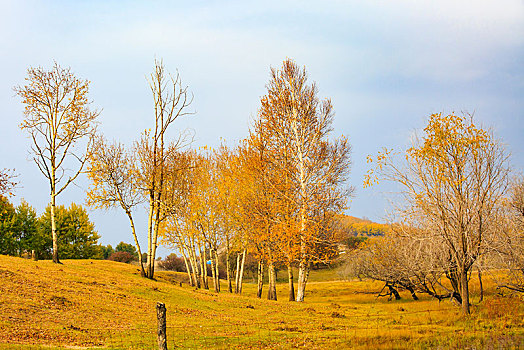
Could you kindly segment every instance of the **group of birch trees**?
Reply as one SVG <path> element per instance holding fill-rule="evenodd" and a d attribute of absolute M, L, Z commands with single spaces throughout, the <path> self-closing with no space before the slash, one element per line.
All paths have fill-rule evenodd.
<path fill-rule="evenodd" d="M 272 69 L 267 94 L 261 98 L 261 106 L 248 137 L 233 147 L 222 146 L 216 149 L 202 148 L 196 151 L 185 147 L 190 141 L 184 134 L 169 143 L 164 134 L 174 120 L 186 114 L 192 98 L 177 76 L 171 77 L 158 61 L 150 80 L 155 105 L 155 129 L 146 131 L 130 150 L 119 144 L 98 136 L 89 163 L 89 176 L 93 183 L 88 193 L 88 204 L 99 208 L 119 207 L 127 214 L 140 259 L 142 251 L 133 214 L 143 203 L 148 203 L 148 239 L 147 262 L 139 261 L 144 277 L 153 278 L 155 251 L 160 239 L 180 252 L 184 260 L 190 285 L 200 288 L 209 288 L 208 273 L 212 275 L 213 289 L 220 292 L 219 256 L 225 256 L 226 266 L 227 291 L 241 293 L 246 255 L 251 253 L 259 262 L 258 275 L 259 285 L 258 296 L 261 297 L 266 266 L 269 276 L 268 298 L 276 300 L 276 268 L 287 267 L 289 281 L 289 300 L 303 301 L 311 263 L 330 261 L 336 254 L 334 217 L 345 208 L 350 189 L 345 187 L 350 164 L 350 146 L 346 137 L 330 140 L 333 112 L 330 100 L 319 100 L 315 83 L 308 84 L 306 71 L 291 60 L 285 60 L 281 69 Z M 298 268 L 298 288 L 295 296 L 293 268 Z"/>
<path fill-rule="evenodd" d="M 268 299 L 276 300 L 276 268 L 287 268 L 289 284 L 289 300 L 303 301 L 311 263 L 328 262 L 337 255 L 334 224 L 334 217 L 344 209 L 350 190 L 344 186 L 350 165 L 348 139 L 342 137 L 334 141 L 329 139 L 333 114 L 330 100 L 319 101 L 315 84 L 308 85 L 306 72 L 290 60 L 286 60 L 280 70 L 272 69 L 267 94 L 261 98 L 261 107 L 248 137 L 232 148 L 223 146 L 215 150 L 204 149 L 200 153 L 187 151 L 189 161 L 182 182 L 182 202 L 168 219 L 165 228 L 165 241 L 176 246 L 185 260 L 189 279 L 194 286 L 207 288 L 207 269 L 211 268 L 214 291 L 220 291 L 219 270 L 219 254 L 225 254 L 227 286 L 228 291 L 240 293 L 246 254 L 250 253 L 259 261 L 258 274 L 258 298 L 262 295 L 264 271 L 268 271 Z M 293 268 L 298 268 L 298 286 L 295 294 Z"/>
<path fill-rule="evenodd" d="M 178 249 L 184 258 L 190 283 L 196 287 L 209 288 L 207 275 L 210 269 L 215 291 L 220 292 L 219 257 L 225 255 L 228 292 L 241 293 L 246 256 L 250 254 L 258 260 L 258 297 L 262 295 L 265 266 L 269 276 L 268 299 L 276 299 L 276 268 L 287 267 L 289 282 L 289 300 L 303 301 L 311 264 L 330 261 L 337 254 L 336 247 L 334 217 L 344 209 L 351 190 L 345 186 L 350 164 L 350 146 L 346 137 L 331 139 L 333 110 L 330 99 L 320 100 L 315 83 L 308 84 L 306 70 L 288 58 L 279 69 L 272 69 L 266 95 L 262 97 L 259 111 L 247 138 L 230 148 L 190 150 L 191 135 L 183 132 L 174 137 L 168 133 L 176 119 L 193 113 L 189 110 L 193 97 L 178 74 L 171 75 L 160 61 L 155 61 L 155 67 L 148 80 L 154 103 L 153 123 L 129 148 L 96 132 L 98 111 L 91 108 L 88 97 L 89 81 L 79 79 L 68 69 L 55 64 L 50 71 L 39 68 L 29 68 L 26 86 L 14 88 L 25 106 L 25 118 L 20 126 L 32 138 L 35 163 L 49 182 L 51 193 L 52 253 L 54 262 L 59 262 L 55 217 L 56 197 L 82 173 L 86 172 L 91 182 L 87 195 L 87 204 L 95 208 L 120 208 L 126 213 L 137 250 L 142 277 L 154 278 L 156 250 L 161 241 Z M 12 174 L 4 170 L 0 175 L 0 191 L 7 194 L 15 185 Z M 135 224 L 136 213 L 145 207 L 148 215 L 145 229 Z M 295 296 L 293 268 L 298 268 L 297 291 Z M 145 231 L 147 247 L 141 247 L 141 233 Z"/>

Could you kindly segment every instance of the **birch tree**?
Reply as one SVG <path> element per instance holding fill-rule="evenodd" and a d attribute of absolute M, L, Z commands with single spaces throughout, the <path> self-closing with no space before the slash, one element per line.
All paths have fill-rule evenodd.
<path fill-rule="evenodd" d="M 165 217 L 162 204 L 162 197 L 165 190 L 166 158 L 179 149 L 187 142 L 184 134 L 180 134 L 179 138 L 169 144 L 166 139 L 166 133 L 170 125 L 178 118 L 192 113 L 187 110 L 192 101 L 192 97 L 187 90 L 187 86 L 183 86 L 179 74 L 172 76 L 166 70 L 162 61 L 155 61 L 155 70 L 150 76 L 149 83 L 154 102 L 154 129 L 143 133 L 141 140 L 136 143 L 136 152 L 139 162 L 141 171 L 143 190 L 147 198 L 149 208 L 148 212 L 147 235 L 148 248 L 147 253 L 146 276 L 152 279 L 154 275 L 154 264 L 159 237 L 160 228 Z"/>
<path fill-rule="evenodd" d="M 240 221 L 244 232 L 243 236 L 251 251 L 259 261 L 258 286 L 257 296 L 261 298 L 263 282 L 263 264 L 267 264 L 268 274 L 268 290 L 267 299 L 276 301 L 276 266 L 282 261 L 281 251 L 278 247 L 282 243 L 277 225 L 279 216 L 281 216 L 279 200 L 280 193 L 276 191 L 281 181 L 281 177 L 267 160 L 267 141 L 255 133 L 252 133 L 239 150 L 241 162 L 241 172 L 239 177 L 242 181 L 243 190 L 241 200 L 241 211 L 242 215 Z M 237 260 L 237 266 L 243 266 L 238 255 Z M 246 252 L 244 249 L 242 261 L 244 261 Z"/>
<path fill-rule="evenodd" d="M 51 224 L 52 228 L 53 252 L 53 262 L 59 263 L 59 259 L 55 218 L 56 198 L 78 177 L 90 155 L 90 150 L 96 127 L 96 122 L 99 112 L 89 108 L 91 102 L 88 100 L 89 81 L 79 79 L 71 72 L 70 68 L 62 68 L 56 62 L 50 72 L 40 67 L 27 69 L 26 85 L 15 87 L 16 94 L 20 96 L 25 107 L 24 113 L 25 117 L 20 126 L 31 138 L 33 159 L 41 172 L 46 178 L 50 187 Z"/>
<path fill-rule="evenodd" d="M 319 257 L 317 246 L 320 231 L 318 230 L 319 218 L 325 218 L 324 213 L 332 212 L 337 213 L 344 209 L 350 190 L 344 186 L 349 170 L 350 162 L 350 146 L 347 138 L 343 137 L 333 141 L 329 140 L 334 113 L 331 101 L 327 99 L 320 101 L 315 83 L 308 84 L 306 70 L 298 67 L 296 63 L 289 59 L 284 61 L 281 70 L 271 69 L 271 79 L 267 86 L 268 93 L 261 98 L 261 106 L 258 119 L 255 125 L 255 132 L 268 141 L 268 162 L 280 172 L 283 178 L 288 179 L 293 184 L 291 193 L 282 194 L 286 199 L 291 200 L 296 208 L 295 219 L 298 227 L 297 234 L 298 254 L 297 261 L 299 269 L 296 301 L 303 301 L 311 263 Z"/>
<path fill-rule="evenodd" d="M 91 181 L 91 185 L 87 193 L 87 204 L 92 207 L 96 208 L 105 209 L 119 207 L 125 212 L 129 220 L 131 231 L 138 253 L 138 258 L 142 276 L 146 277 L 144 266 L 142 259 L 142 251 L 140 246 L 135 223 L 133 216 L 133 209 L 144 201 L 138 182 L 137 177 L 138 171 L 132 154 L 125 150 L 124 145 L 115 142 L 110 143 L 101 136 L 98 136 L 95 141 L 92 156 L 89 162 L 87 174 Z"/>
<path fill-rule="evenodd" d="M 147 258 L 142 273 L 147 278 L 154 279 L 155 257 L 165 219 L 180 202 L 178 198 L 180 181 L 176 177 L 181 176 L 186 166 L 186 157 L 181 150 L 191 141 L 187 133 L 182 132 L 175 138 L 169 141 L 167 134 L 169 128 L 177 118 L 193 113 L 187 110 L 192 101 L 192 96 L 182 83 L 178 73 L 173 76 L 168 73 L 162 62 L 155 60 L 155 69 L 148 79 L 154 102 L 154 127 L 143 132 L 140 139 L 136 141 L 131 151 L 126 151 L 122 144 L 109 144 L 103 138 L 99 138 L 93 160 L 90 164 L 90 175 L 92 183 L 88 196 L 88 203 L 103 208 L 119 206 L 125 211 L 130 221 L 131 229 L 137 250 L 142 253 L 131 210 L 141 203 L 147 203 L 148 213 L 147 228 Z M 144 266 L 141 254 L 139 254 L 140 265 Z"/>

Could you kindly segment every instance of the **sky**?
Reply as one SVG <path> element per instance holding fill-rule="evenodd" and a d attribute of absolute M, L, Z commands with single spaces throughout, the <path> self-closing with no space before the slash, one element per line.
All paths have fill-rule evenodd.
<path fill-rule="evenodd" d="M 15 169 L 20 184 L 11 200 L 15 205 L 25 198 L 41 215 L 49 201 L 49 185 L 29 156 L 30 141 L 19 127 L 23 114 L 23 105 L 13 91 L 14 86 L 23 85 L 29 67 L 51 68 L 54 62 L 71 69 L 77 77 L 91 81 L 89 94 L 93 108 L 101 109 L 99 130 L 107 137 L 129 145 L 153 124 L 153 101 L 146 78 L 153 70 L 155 58 L 162 59 L 167 69 L 178 73 L 195 97 L 191 109 L 196 114 L 175 121 L 170 137 L 189 129 L 196 135 L 192 147 L 219 145 L 223 140 L 231 146 L 246 137 L 266 89 L 271 67 L 278 68 L 287 57 L 306 68 L 311 82 L 316 81 L 320 98 L 330 98 L 334 107 L 333 138 L 346 135 L 352 145 L 352 168 L 348 184 L 357 188 L 346 214 L 383 222 L 389 207 L 387 197 L 392 188 L 385 184 L 363 189 L 362 182 L 367 169 L 366 156 L 375 154 L 384 147 L 402 150 L 409 146 L 413 133 L 422 129 L 431 113 L 473 112 L 478 124 L 493 131 L 511 154 L 512 169 L 516 172 L 524 171 L 524 27 L 524 0 L 473 1 L 466 0 L 318 1 L 43 1 L 0 0 L 0 169 Z M 123 212 L 117 209 L 107 211 L 88 209 L 103 244 L 116 245 L 119 241 L 132 242 L 128 221 Z M 84 204 L 88 180 L 83 175 L 58 198 L 58 204 Z M 144 207 L 139 214 L 138 233 L 145 245 L 145 211 Z M 163 247 L 158 254 L 165 257 L 171 250 Z"/>

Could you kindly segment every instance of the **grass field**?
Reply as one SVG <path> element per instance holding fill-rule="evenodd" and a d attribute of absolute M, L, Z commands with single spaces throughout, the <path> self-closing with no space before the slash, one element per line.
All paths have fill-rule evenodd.
<path fill-rule="evenodd" d="M 478 284 L 472 279 L 472 316 L 462 317 L 460 309 L 448 301 L 439 302 L 423 295 L 419 301 L 412 301 L 408 294 L 402 294 L 403 300 L 390 302 L 385 298 L 376 298 L 376 294 L 382 287 L 381 283 L 369 281 L 335 281 L 337 275 L 335 270 L 315 272 L 308 284 L 305 303 L 287 302 L 287 284 L 278 284 L 278 302 L 255 299 L 255 285 L 249 282 L 244 285 L 243 296 L 194 289 L 185 284 L 180 288 L 178 281 L 184 278 L 183 274 L 159 271 L 156 281 L 142 279 L 136 266 L 108 261 L 82 260 L 66 260 L 63 265 L 56 265 L 49 261 L 34 261 L 0 255 L 0 349 L 29 349 L 82 348 L 124 349 L 155 348 L 156 316 L 155 306 L 157 301 L 165 302 L 168 312 L 168 348 L 293 348 L 322 349 L 331 347 L 367 349 L 376 348 L 471 348 L 524 348 L 524 301 L 517 297 L 500 297 L 487 277 L 484 283 L 487 287 L 484 302 L 478 303 Z"/>

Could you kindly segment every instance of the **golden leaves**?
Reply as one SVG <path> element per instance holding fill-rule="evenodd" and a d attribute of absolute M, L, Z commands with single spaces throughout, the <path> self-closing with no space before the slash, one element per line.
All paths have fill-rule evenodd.
<path fill-rule="evenodd" d="M 369 164 L 375 164 L 374 168 L 369 168 L 367 172 L 364 176 L 363 187 L 367 188 L 379 183 L 379 175 L 383 168 L 386 166 L 390 156 L 392 155 L 393 151 L 392 149 L 383 148 L 382 150 L 378 152 L 378 153 L 375 159 L 373 156 L 369 155 L 366 158 L 366 162 Z"/>

